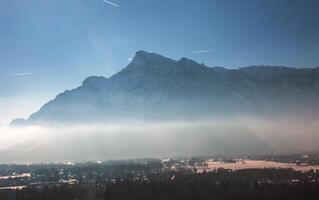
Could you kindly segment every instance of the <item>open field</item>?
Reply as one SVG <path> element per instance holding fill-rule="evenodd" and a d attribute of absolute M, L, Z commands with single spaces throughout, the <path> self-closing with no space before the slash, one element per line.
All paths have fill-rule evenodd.
<path fill-rule="evenodd" d="M 247 169 L 259 169 L 270 168 L 287 169 L 291 168 L 297 171 L 319 170 L 319 165 L 298 165 L 294 163 L 286 163 L 270 161 L 260 160 L 245 160 L 244 162 L 228 163 L 216 161 L 208 161 L 204 162 L 205 166 L 204 168 L 199 170 L 200 171 L 205 169 L 207 171 L 211 171 L 220 168 L 236 170 Z"/>

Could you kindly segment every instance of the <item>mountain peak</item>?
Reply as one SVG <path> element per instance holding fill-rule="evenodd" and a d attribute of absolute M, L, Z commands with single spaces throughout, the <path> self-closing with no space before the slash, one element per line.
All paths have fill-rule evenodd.
<path fill-rule="evenodd" d="M 171 59 L 155 53 L 145 52 L 147 51 L 139 50 L 141 51 L 137 51 L 134 58 L 132 62 L 134 64 L 142 65 L 149 64 L 157 64 L 169 63 L 173 63 L 177 62 Z"/>
<path fill-rule="evenodd" d="M 192 66 L 201 65 L 195 61 L 188 58 L 184 57 L 177 61 L 163 56 L 159 54 L 147 52 L 148 51 L 139 50 L 141 51 L 137 51 L 133 60 L 131 64 L 129 65 L 140 66 L 145 66 L 149 67 L 170 65 L 174 65 L 178 64 L 182 66 Z"/>
<path fill-rule="evenodd" d="M 187 66 L 194 65 L 198 65 L 200 64 L 195 61 L 185 57 L 182 57 L 178 62 L 179 64 Z"/>
<path fill-rule="evenodd" d="M 302 69 L 264 66 L 255 66 L 230 70 L 219 67 L 209 68 L 185 57 L 177 61 L 157 54 L 139 50 L 130 64 L 120 72 L 109 78 L 94 76 L 88 77 L 80 87 L 61 93 L 53 100 L 42 106 L 40 110 L 32 115 L 26 120 L 18 119 L 11 123 L 15 125 L 35 124 L 45 122 L 77 122 L 108 121 L 134 118 L 141 119 L 165 119 L 174 118 L 181 119 L 191 117 L 198 118 L 223 114 L 229 115 L 262 113 L 267 114 L 276 110 L 280 114 L 285 112 L 289 114 L 301 111 L 318 117 L 319 75 L 315 69 L 310 69 L 306 71 Z"/>
<path fill-rule="evenodd" d="M 135 57 L 139 57 L 148 56 L 152 54 L 156 54 L 154 53 L 149 52 L 142 50 L 140 50 L 135 53 Z"/>
<path fill-rule="evenodd" d="M 126 72 L 130 72 L 134 71 L 134 72 L 138 71 L 142 71 L 144 72 L 150 70 L 155 70 L 153 69 L 159 70 L 170 67 L 177 63 L 175 60 L 171 59 L 155 53 L 151 53 L 146 51 L 141 50 L 136 52 L 135 56 L 131 63 L 122 71 Z"/>

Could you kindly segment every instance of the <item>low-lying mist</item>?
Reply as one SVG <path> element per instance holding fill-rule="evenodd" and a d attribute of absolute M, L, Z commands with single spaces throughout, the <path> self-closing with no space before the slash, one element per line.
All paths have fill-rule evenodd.
<path fill-rule="evenodd" d="M 150 157 L 181 156 L 210 155 L 217 154 L 264 154 L 288 152 L 313 151 L 319 150 L 318 141 L 319 143 L 319 120 L 281 119 L 268 119 L 244 117 L 238 117 L 230 119 L 214 119 L 198 121 L 152 122 L 136 122 L 105 124 L 92 124 L 70 125 L 51 127 L 32 126 L 17 128 L 8 128 L 0 130 L 0 163 L 16 163 L 71 160 L 82 161 Z"/>

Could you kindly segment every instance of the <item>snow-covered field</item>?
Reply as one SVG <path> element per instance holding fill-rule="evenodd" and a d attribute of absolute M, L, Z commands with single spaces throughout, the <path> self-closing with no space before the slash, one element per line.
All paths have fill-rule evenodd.
<path fill-rule="evenodd" d="M 216 161 L 205 161 L 206 165 L 205 170 L 208 171 L 209 171 L 220 168 L 236 170 L 247 169 L 256 169 L 271 168 L 286 169 L 291 168 L 297 171 L 308 171 L 312 169 L 315 170 L 319 170 L 319 165 L 297 165 L 293 163 L 286 163 L 269 161 L 261 160 L 246 160 L 243 162 L 231 163 L 227 163 Z M 203 170 L 204 170 L 204 169 L 200 169 Z"/>

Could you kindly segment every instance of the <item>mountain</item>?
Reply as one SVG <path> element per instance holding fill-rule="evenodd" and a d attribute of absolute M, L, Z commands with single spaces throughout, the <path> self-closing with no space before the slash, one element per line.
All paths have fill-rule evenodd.
<path fill-rule="evenodd" d="M 319 110 L 319 68 L 305 68 L 301 69 L 278 66 L 253 66 L 236 69 L 228 69 L 220 67 L 208 67 L 187 58 L 182 58 L 178 61 L 153 53 L 138 51 L 133 60 L 127 67 L 109 78 L 97 76 L 89 77 L 83 81 L 82 85 L 75 89 L 65 91 L 46 104 L 38 111 L 34 113 L 26 120 L 19 119 L 12 122 L 12 125 L 47 124 L 64 123 L 103 122 L 134 119 L 152 120 L 193 119 L 205 118 L 214 116 L 259 115 L 273 116 L 292 115 L 304 115 L 318 118 Z"/>

